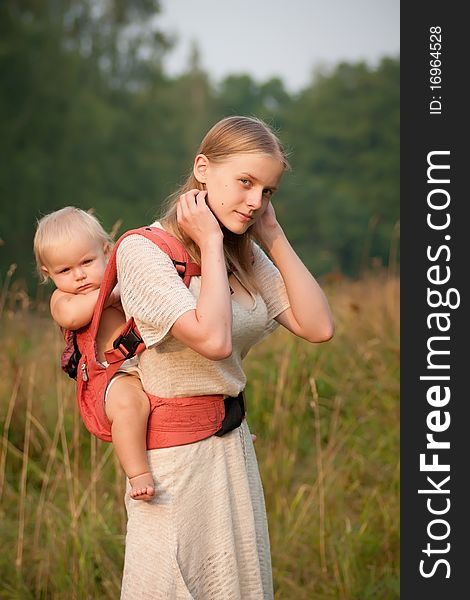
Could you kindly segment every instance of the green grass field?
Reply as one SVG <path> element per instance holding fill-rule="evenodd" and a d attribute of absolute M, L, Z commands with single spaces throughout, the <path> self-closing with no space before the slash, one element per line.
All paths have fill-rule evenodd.
<path fill-rule="evenodd" d="M 328 344 L 311 345 L 280 329 L 253 349 L 245 361 L 249 381 L 247 389 L 248 422 L 257 436 L 256 449 L 265 490 L 270 530 L 276 600 L 389 600 L 399 598 L 399 280 L 380 272 L 359 281 L 337 280 L 324 283 L 336 320 L 336 335 Z M 0 599 L 118 599 L 124 547 L 125 512 L 123 502 L 124 478 L 110 445 L 91 438 L 82 425 L 75 404 L 73 383 L 57 366 L 63 343 L 44 306 L 31 308 L 27 297 L 12 286 L 7 294 L 5 284 L 0 303 L 2 339 L 0 393 L 0 537 L 4 545 L 0 557 Z"/>

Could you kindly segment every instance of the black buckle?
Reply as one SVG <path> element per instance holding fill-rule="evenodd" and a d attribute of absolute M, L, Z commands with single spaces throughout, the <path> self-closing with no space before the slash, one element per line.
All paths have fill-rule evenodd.
<path fill-rule="evenodd" d="M 177 271 L 181 278 L 184 278 L 186 272 L 186 268 L 187 264 L 188 263 L 174 260 L 172 261 Z"/>
<path fill-rule="evenodd" d="M 113 348 L 119 350 L 123 355 L 125 359 L 132 358 L 135 354 L 138 347 L 143 341 L 135 332 L 133 329 L 130 329 L 128 333 L 119 335 L 113 343 Z"/>
<path fill-rule="evenodd" d="M 237 397 L 228 397 L 224 399 L 225 413 L 221 428 L 213 435 L 215 435 L 220 437 L 240 426 L 245 416 L 245 406 L 244 393 L 242 390 Z"/>

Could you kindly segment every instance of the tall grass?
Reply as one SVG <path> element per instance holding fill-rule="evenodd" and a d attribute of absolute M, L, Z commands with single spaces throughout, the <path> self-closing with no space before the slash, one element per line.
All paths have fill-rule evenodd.
<path fill-rule="evenodd" d="M 390 599 L 399 597 L 399 414 L 398 401 L 399 361 L 398 328 L 398 284 L 397 279 L 369 278 L 359 282 L 343 282 L 328 291 L 337 323 L 336 337 L 326 345 L 312 346 L 281 331 L 273 340 L 259 347 L 251 362 L 258 374 L 251 384 L 252 393 L 247 396 L 255 402 L 256 414 L 251 416 L 259 429 L 258 454 L 263 474 L 270 526 L 277 599 Z"/>
<path fill-rule="evenodd" d="M 399 377 L 398 308 L 399 284 L 393 274 L 377 274 L 355 281 L 340 280 L 328 283 L 328 292 L 337 325 L 336 337 L 326 345 L 311 345 L 279 329 L 251 351 L 245 362 L 248 376 L 248 420 L 257 437 L 256 448 L 264 485 L 270 529 L 276 599 L 306 599 L 385 600 L 399 598 L 399 438 L 398 383 Z M 125 510 L 123 506 L 124 478 L 110 446 L 91 438 L 82 425 L 75 404 L 73 383 L 60 370 L 56 362 L 62 348 L 60 336 L 44 310 L 31 310 L 22 296 L 8 297 L 4 284 L 1 324 L 2 334 L 0 396 L 0 531 L 4 550 L 0 555 L 0 599 L 118 599 L 124 547 Z"/>

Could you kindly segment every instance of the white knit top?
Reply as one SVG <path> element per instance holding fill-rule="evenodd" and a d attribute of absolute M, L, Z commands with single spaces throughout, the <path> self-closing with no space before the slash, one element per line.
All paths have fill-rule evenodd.
<path fill-rule="evenodd" d="M 249 310 L 232 299 L 233 322 L 232 341 L 233 352 L 231 356 L 221 361 L 211 361 L 188 347 L 168 333 L 178 317 L 187 311 L 195 309 L 200 288 L 200 277 L 192 277 L 189 289 L 184 285 L 171 260 L 165 253 L 148 239 L 136 234 L 125 238 L 118 248 L 117 257 L 117 268 L 121 294 L 121 301 L 127 318 L 133 316 L 148 349 L 140 355 L 144 389 L 149 393 L 162 397 L 175 397 L 212 394 L 235 396 L 245 388 L 246 378 L 242 366 L 242 360 L 252 346 L 277 327 L 276 316 L 289 307 L 289 303 L 284 283 L 278 270 L 260 247 L 253 243 L 254 269 L 260 293 L 253 298 L 253 305 Z M 161 226 L 157 221 L 152 226 Z"/>

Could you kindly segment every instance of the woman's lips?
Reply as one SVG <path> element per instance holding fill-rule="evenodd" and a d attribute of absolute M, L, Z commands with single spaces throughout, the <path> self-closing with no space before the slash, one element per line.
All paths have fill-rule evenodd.
<path fill-rule="evenodd" d="M 253 217 L 241 212 L 237 211 L 235 211 L 236 213 L 243 222 L 248 222 L 254 219 L 253 218 Z"/>

